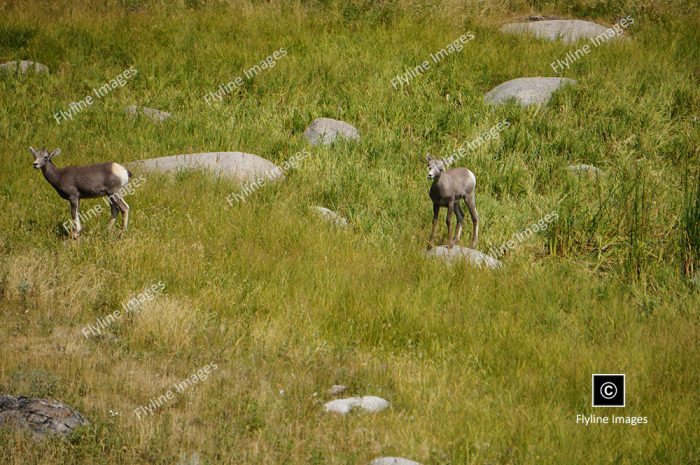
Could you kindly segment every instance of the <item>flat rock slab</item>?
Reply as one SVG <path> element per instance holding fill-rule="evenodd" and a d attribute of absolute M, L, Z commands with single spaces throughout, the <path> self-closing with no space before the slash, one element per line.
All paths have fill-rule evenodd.
<path fill-rule="evenodd" d="M 146 107 L 139 107 L 135 105 L 130 105 L 125 108 L 126 113 L 135 116 L 142 113 L 153 120 L 160 122 L 165 120 L 171 117 L 172 113 Z"/>
<path fill-rule="evenodd" d="M 333 224 L 340 227 L 347 227 L 348 223 L 347 219 L 346 219 L 335 212 L 331 210 L 324 207 L 318 206 L 314 206 L 310 208 L 324 219 Z"/>
<path fill-rule="evenodd" d="M 418 462 L 404 458 L 398 457 L 383 457 L 372 460 L 368 465 L 423 465 Z"/>
<path fill-rule="evenodd" d="M 570 165 L 566 168 L 572 172 L 578 174 L 599 175 L 603 173 L 601 169 L 591 165 L 583 164 L 576 165 Z"/>
<path fill-rule="evenodd" d="M 0 69 L 5 70 L 26 74 L 30 70 L 31 70 L 37 73 L 49 73 L 49 68 L 45 65 L 40 63 L 24 60 L 18 61 L 12 61 L 0 64 Z"/>
<path fill-rule="evenodd" d="M 79 413 L 70 407 L 57 401 L 19 396 L 0 396 L 0 427 L 12 427 L 29 429 L 41 437 L 51 433 L 69 435 L 77 426 L 88 424 L 87 420 Z"/>
<path fill-rule="evenodd" d="M 505 24 L 499 30 L 504 33 L 527 35 L 531 35 L 535 37 L 552 41 L 559 40 L 569 43 L 575 42 L 582 39 L 596 38 L 607 33 L 609 28 L 590 21 L 576 20 L 541 20 L 537 21 Z M 611 38 L 617 38 L 622 37 L 615 34 Z M 605 42 L 610 37 L 605 37 Z"/>
<path fill-rule="evenodd" d="M 462 260 L 474 265 L 491 269 L 501 268 L 502 264 L 499 260 L 477 250 L 456 245 L 450 249 L 446 246 L 440 246 L 432 248 L 425 253 L 428 258 L 439 258 L 451 263 Z"/>
<path fill-rule="evenodd" d="M 304 135 L 311 145 L 330 145 L 339 138 L 350 140 L 359 140 L 359 132 L 355 127 L 348 123 L 343 121 L 327 118 L 318 118 L 312 122 L 310 126 L 305 130 Z"/>
<path fill-rule="evenodd" d="M 239 152 L 209 152 L 205 153 L 176 155 L 137 161 L 130 164 L 136 169 L 140 168 L 165 173 L 175 172 L 183 170 L 201 169 L 212 172 L 216 175 L 241 182 L 246 181 L 254 181 L 261 177 L 267 182 L 279 181 L 285 178 L 283 171 L 275 164 L 256 155 Z"/>
<path fill-rule="evenodd" d="M 329 402 L 324 405 L 326 411 L 341 414 L 347 414 L 356 407 L 369 412 L 378 412 L 389 408 L 390 404 L 388 401 L 379 397 L 371 396 L 365 396 L 363 397 L 354 397 L 334 400 Z"/>
<path fill-rule="evenodd" d="M 550 99 L 554 92 L 564 85 L 577 83 L 573 79 L 553 77 L 530 77 L 528 78 L 519 78 L 504 82 L 485 94 L 484 101 L 488 104 L 495 105 L 502 104 L 513 98 L 522 106 L 545 103 Z"/>

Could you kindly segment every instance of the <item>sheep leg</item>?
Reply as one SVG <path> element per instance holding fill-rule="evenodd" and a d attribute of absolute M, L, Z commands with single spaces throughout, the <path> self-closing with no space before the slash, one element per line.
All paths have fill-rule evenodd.
<path fill-rule="evenodd" d="M 473 191 L 467 195 L 465 200 L 472 220 L 473 228 L 473 232 L 472 239 L 471 248 L 476 248 L 478 242 L 479 222 L 479 218 L 478 213 L 476 207 L 475 198 L 475 194 Z"/>
<path fill-rule="evenodd" d="M 439 211 L 440 207 L 439 205 L 434 203 L 433 206 L 433 218 L 431 238 L 430 237 L 429 245 L 432 247 L 434 244 L 437 232 L 438 224 Z"/>
<path fill-rule="evenodd" d="M 455 204 L 455 211 L 457 219 L 457 227 L 453 243 L 459 243 L 460 241 L 463 227 L 464 213 L 460 205 L 458 200 Z"/>
<path fill-rule="evenodd" d="M 453 244 L 452 231 L 452 225 L 451 218 L 454 211 L 454 207 L 455 203 L 456 202 L 452 201 L 448 203 L 447 212 L 447 216 L 446 223 L 448 231 L 448 248 L 452 248 Z"/>
<path fill-rule="evenodd" d="M 128 227 L 129 211 L 129 206 L 118 193 L 113 194 L 113 199 L 122 214 L 122 220 L 123 222 L 122 227 L 123 231 L 126 231 Z"/>
<path fill-rule="evenodd" d="M 72 239 L 77 239 L 80 234 L 81 228 L 79 213 L 79 204 L 80 202 L 79 197 L 71 197 L 69 200 L 70 204 L 72 221 L 72 226 L 70 235 Z"/>
<path fill-rule="evenodd" d="M 113 227 L 116 221 L 116 219 L 120 211 L 120 210 L 116 204 L 112 197 L 112 195 L 109 195 L 108 198 L 111 210 L 111 217 L 108 224 L 108 230 L 112 230 Z"/>

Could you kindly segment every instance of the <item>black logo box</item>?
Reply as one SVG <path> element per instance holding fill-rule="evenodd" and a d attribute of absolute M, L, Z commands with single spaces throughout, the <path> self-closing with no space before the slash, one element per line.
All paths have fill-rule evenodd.
<path fill-rule="evenodd" d="M 592 374 L 592 407 L 624 407 L 626 398 L 625 387 L 625 374 Z"/>

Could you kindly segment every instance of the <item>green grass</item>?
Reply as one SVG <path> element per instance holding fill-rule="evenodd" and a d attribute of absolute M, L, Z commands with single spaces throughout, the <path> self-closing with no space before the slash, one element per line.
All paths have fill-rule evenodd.
<path fill-rule="evenodd" d="M 175 464 L 182 453 L 197 452 L 205 464 L 363 464 L 382 454 L 408 457 L 425 464 L 700 464 L 699 292 L 700 230 L 700 106 L 697 4 L 674 2 L 361 2 L 163 2 L 136 0 L 55 4 L 7 2 L 0 4 L 0 61 L 30 59 L 50 65 L 51 75 L 0 76 L 0 394 L 53 397 L 79 409 L 92 423 L 67 439 L 38 442 L 22 432 L 0 429 L 0 464 Z M 86 222 L 81 240 L 70 241 L 60 225 L 69 218 L 67 205 L 32 166 L 28 146 L 63 149 L 56 165 L 133 160 L 188 152 L 243 151 L 280 163 L 307 148 L 302 131 L 315 117 L 339 118 L 358 127 L 362 141 L 317 148 L 281 183 L 268 186 L 231 208 L 224 199 L 241 187 L 197 172 L 170 177 L 144 173 L 148 181 L 127 199 L 132 208 L 130 230 L 121 237 L 106 232 L 108 212 Z M 553 210 L 560 220 L 503 256 L 504 268 L 490 273 L 461 264 L 450 267 L 423 258 L 432 222 L 424 153 L 444 157 L 505 118 L 511 127 L 460 160 L 478 176 L 477 203 L 482 221 L 480 250 L 496 247 Z M 612 22 L 630 13 L 635 19 L 628 41 L 599 46 L 561 75 L 579 80 L 540 108 L 485 107 L 482 94 L 509 78 L 553 75 L 549 64 L 578 46 L 500 35 L 497 25 L 531 12 Z M 393 403 L 387 412 L 336 417 L 322 412 L 331 384 L 347 384 L 351 395 L 380 395 Z M 122 318 L 99 337 L 85 339 L 80 330 L 162 279 L 166 290 L 136 314 Z M 627 408 L 591 409 L 591 373 L 627 373 Z M 139 74 L 64 124 L 56 124 L 53 114 L 133 65 Z M 218 370 L 151 416 L 139 419 L 132 412 L 213 360 Z M 400 90 L 393 90 L 390 80 L 470 30 L 476 38 Z M 202 98 L 283 46 L 289 54 L 217 104 L 208 106 Z M 576 425 L 576 414 L 648 416 L 647 425 Z M 129 103 L 172 111 L 174 117 L 160 124 L 123 113 Z M 327 206 L 350 219 L 350 229 L 333 228 L 308 211 L 311 205 Z M 571 163 L 592 163 L 605 171 L 602 177 L 576 176 L 565 169 Z M 84 211 L 103 200 L 86 200 Z"/>

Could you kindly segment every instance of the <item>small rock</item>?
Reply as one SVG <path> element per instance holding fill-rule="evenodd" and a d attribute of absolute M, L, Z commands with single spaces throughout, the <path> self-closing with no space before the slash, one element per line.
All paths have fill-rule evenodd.
<path fill-rule="evenodd" d="M 330 390 L 330 394 L 334 396 L 336 396 L 341 394 L 347 390 L 347 387 L 343 385 L 333 385 Z"/>
<path fill-rule="evenodd" d="M 46 65 L 31 61 L 24 60 L 20 61 L 12 61 L 0 64 L 0 70 L 14 71 L 18 73 L 25 74 L 31 69 L 36 73 L 49 73 L 49 69 Z"/>
<path fill-rule="evenodd" d="M 477 250 L 456 245 L 451 248 L 451 249 L 446 246 L 440 246 L 432 248 L 425 253 L 428 258 L 440 258 L 450 263 L 460 260 L 465 260 L 470 263 L 479 267 L 483 266 L 490 269 L 496 269 L 501 267 L 502 263 L 498 260 Z"/>
<path fill-rule="evenodd" d="M 349 140 L 359 140 L 359 134 L 357 129 L 350 124 L 343 121 L 327 118 L 318 118 L 305 130 L 304 135 L 311 145 L 319 145 L 317 144 L 330 145 L 339 137 Z"/>
<path fill-rule="evenodd" d="M 324 405 L 326 411 L 341 414 L 346 414 L 356 407 L 371 412 L 379 412 L 389 407 L 390 403 L 384 399 L 373 396 L 366 396 L 362 397 L 354 397 L 342 399 L 337 399 L 329 402 Z"/>
<path fill-rule="evenodd" d="M 603 173 L 602 170 L 594 166 L 585 164 L 579 164 L 577 165 L 568 165 L 567 169 L 577 174 L 599 175 Z"/>
<path fill-rule="evenodd" d="M 550 77 L 532 77 L 528 78 L 519 78 L 504 82 L 487 93 L 484 98 L 485 103 L 495 105 L 504 103 L 513 97 L 522 106 L 545 103 L 549 100 L 555 91 L 567 84 L 576 84 L 575 80 L 566 78 Z"/>
<path fill-rule="evenodd" d="M 172 113 L 159 110 L 146 107 L 140 107 L 143 114 L 151 118 L 152 120 L 160 122 L 165 120 L 171 117 Z M 136 116 L 139 112 L 139 108 L 135 105 L 130 105 L 125 108 L 126 113 Z"/>
<path fill-rule="evenodd" d="M 313 206 L 312 209 L 322 217 L 337 226 L 344 227 L 348 227 L 348 222 L 346 219 L 335 212 L 326 208 L 318 206 Z"/>
<path fill-rule="evenodd" d="M 614 29 L 609 28 L 590 21 L 576 20 L 535 20 L 535 21 L 505 24 L 499 29 L 503 33 L 532 35 L 536 37 L 552 41 L 561 40 L 567 43 L 571 43 L 583 39 L 599 38 L 604 42 L 622 37 L 616 34 Z"/>
<path fill-rule="evenodd" d="M 226 177 L 238 181 L 256 181 L 260 177 L 267 183 L 283 180 L 285 176 L 281 168 L 269 161 L 256 155 L 239 152 L 211 152 L 205 153 L 176 155 L 137 161 L 130 164 L 136 168 L 141 168 L 165 173 L 191 169 L 204 169 L 212 172 L 218 176 Z"/>
<path fill-rule="evenodd" d="M 423 465 L 418 462 L 413 461 L 405 458 L 397 457 L 383 457 L 372 460 L 369 465 Z"/>
<path fill-rule="evenodd" d="M 200 464 L 200 460 L 199 455 L 195 452 L 194 452 L 190 455 L 189 459 L 185 453 L 180 453 L 180 458 L 177 464 L 178 465 L 198 465 Z"/>
<path fill-rule="evenodd" d="M 70 407 L 57 401 L 19 396 L 0 396 L 0 427 L 16 427 L 29 429 L 40 437 L 50 433 L 60 434 L 65 436 L 70 434 L 76 427 L 90 423 L 82 415 Z"/>

